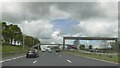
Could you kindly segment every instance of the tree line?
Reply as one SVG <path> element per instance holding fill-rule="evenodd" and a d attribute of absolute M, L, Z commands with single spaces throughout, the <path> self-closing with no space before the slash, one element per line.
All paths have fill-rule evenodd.
<path fill-rule="evenodd" d="M 18 28 L 18 25 L 10 24 L 9 25 L 5 22 L 0 22 L 1 25 L 2 23 L 2 35 L 3 39 L 2 42 L 3 44 L 12 45 L 16 45 L 16 43 L 22 45 L 20 46 L 24 45 L 30 47 L 31 47 L 37 44 L 41 44 L 40 43 L 39 39 L 34 37 L 23 34 L 19 26 Z"/>

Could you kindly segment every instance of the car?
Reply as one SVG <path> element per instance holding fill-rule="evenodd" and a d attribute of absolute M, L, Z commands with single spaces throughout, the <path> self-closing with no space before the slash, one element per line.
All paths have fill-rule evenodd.
<path fill-rule="evenodd" d="M 47 51 L 50 53 L 52 53 L 52 50 L 50 49 Z"/>
<path fill-rule="evenodd" d="M 39 56 L 38 52 L 32 51 L 33 50 L 29 51 L 26 53 L 26 58 L 35 58 L 39 57 Z"/>
<path fill-rule="evenodd" d="M 52 53 L 52 50 L 49 48 L 47 48 L 47 51 L 50 53 Z"/>
<path fill-rule="evenodd" d="M 56 49 L 56 52 L 60 52 L 60 49 Z"/>
<path fill-rule="evenodd" d="M 78 48 L 74 45 L 71 45 L 67 48 L 70 49 L 76 49 Z"/>
<path fill-rule="evenodd" d="M 42 50 L 42 52 L 47 52 L 44 50 Z"/>

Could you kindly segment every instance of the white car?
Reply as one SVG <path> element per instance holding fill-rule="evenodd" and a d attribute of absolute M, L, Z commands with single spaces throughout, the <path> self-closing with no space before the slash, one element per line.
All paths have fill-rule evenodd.
<path fill-rule="evenodd" d="M 53 51 L 49 48 L 47 48 L 47 51 L 51 53 Z"/>

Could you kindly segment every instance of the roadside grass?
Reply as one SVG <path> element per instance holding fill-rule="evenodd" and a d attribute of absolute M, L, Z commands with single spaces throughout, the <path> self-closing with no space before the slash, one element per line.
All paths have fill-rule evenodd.
<path fill-rule="evenodd" d="M 18 46 L 8 45 L 2 45 L 1 51 L 0 52 L 2 52 L 1 56 L 2 54 L 2 58 L 6 57 L 19 55 L 23 54 L 27 52 L 28 48 L 26 47 L 25 46 L 24 50 L 22 46 Z"/>
<path fill-rule="evenodd" d="M 109 61 L 118 63 L 119 62 L 120 64 L 119 58 L 120 60 L 120 54 L 119 56 L 117 55 L 109 55 L 103 54 L 89 53 L 84 53 L 80 51 L 76 50 L 71 50 L 73 51 L 69 50 L 65 50 L 64 52 L 68 54 L 77 55 L 83 57 L 87 57 L 100 59 Z"/>
<path fill-rule="evenodd" d="M 5 57 L 17 56 L 24 55 L 26 53 L 22 52 L 24 53 L 16 53 L 6 54 L 2 54 L 2 59 L 7 58 Z"/>
<path fill-rule="evenodd" d="M 18 46 L 8 45 L 2 45 L 2 52 L 26 52 L 27 50 L 26 46 L 24 50 L 22 46 Z"/>

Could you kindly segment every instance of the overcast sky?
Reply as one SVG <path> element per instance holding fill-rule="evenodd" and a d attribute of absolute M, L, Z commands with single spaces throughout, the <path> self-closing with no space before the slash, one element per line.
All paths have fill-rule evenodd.
<path fill-rule="evenodd" d="M 48 43 L 62 43 L 62 37 L 65 36 L 73 36 L 80 37 L 84 36 L 99 37 L 118 37 L 118 3 L 116 2 L 5 2 L 3 3 L 2 4 L 2 20 L 8 22 L 6 23 L 11 23 L 19 25 L 23 32 L 25 34 L 39 38 L 43 43 L 47 42 Z M 44 38 L 51 38 L 49 39 L 42 39 Z"/>

